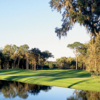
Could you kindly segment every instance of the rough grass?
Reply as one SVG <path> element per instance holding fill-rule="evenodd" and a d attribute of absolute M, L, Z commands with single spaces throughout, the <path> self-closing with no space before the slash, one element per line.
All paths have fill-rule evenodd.
<path fill-rule="evenodd" d="M 44 85 L 55 86 L 65 87 L 78 89 L 85 90 L 100 91 L 100 85 L 99 81 L 98 83 L 96 79 L 92 79 L 91 75 L 86 71 L 78 70 L 42 70 L 34 71 L 30 70 L 14 69 L 11 69 L 7 70 L 0 70 L 0 75 L 1 73 L 0 78 L 2 80 L 9 80 L 23 82 L 25 83 L 38 84 Z M 17 76 L 12 76 L 15 75 Z M 9 75 L 11 76 L 8 76 Z"/>

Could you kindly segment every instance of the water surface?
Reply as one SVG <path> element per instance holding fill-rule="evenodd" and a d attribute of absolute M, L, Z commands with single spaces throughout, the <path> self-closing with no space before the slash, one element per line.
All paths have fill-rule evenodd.
<path fill-rule="evenodd" d="M 46 86 L 34 84 L 30 84 L 17 82 L 11 81 L 0 81 L 0 100 L 100 100 L 100 92 L 87 91 L 72 89 L 68 88 L 56 87 Z"/>

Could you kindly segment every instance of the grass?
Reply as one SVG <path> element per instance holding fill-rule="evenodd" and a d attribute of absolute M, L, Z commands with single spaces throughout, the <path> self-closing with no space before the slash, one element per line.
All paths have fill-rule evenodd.
<path fill-rule="evenodd" d="M 42 70 L 34 71 L 30 70 L 14 69 L 10 69 L 8 70 L 0 70 L 0 79 L 3 80 L 9 80 L 23 82 L 25 83 L 38 84 L 44 85 L 55 86 L 65 87 L 78 89 L 85 90 L 100 91 L 100 83 L 98 82 L 96 81 L 98 80 L 92 79 L 91 74 L 86 71 L 78 70 L 58 70 L 60 69 L 52 70 Z M 15 75 L 17 76 L 12 76 Z M 8 76 L 9 75 L 11 76 Z"/>
<path fill-rule="evenodd" d="M 91 78 L 91 76 L 87 71 L 77 70 L 71 70 L 73 69 L 65 70 L 60 70 L 62 69 L 58 70 L 60 69 L 52 70 L 40 70 L 36 71 L 30 70 L 14 69 L 10 69 L 8 70 L 0 70 L 0 74 L 4 74 L 9 75 L 7 74 L 16 75 L 30 75 L 39 76 L 43 76 L 58 77 L 71 77 L 80 78 L 78 77 L 83 78 Z"/>

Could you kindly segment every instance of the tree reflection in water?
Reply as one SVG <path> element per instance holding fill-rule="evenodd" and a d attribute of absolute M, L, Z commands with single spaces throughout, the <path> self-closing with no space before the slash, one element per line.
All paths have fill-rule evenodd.
<path fill-rule="evenodd" d="M 79 90 L 75 90 L 72 96 L 66 99 L 69 100 L 100 100 L 100 92 L 88 91 Z"/>
<path fill-rule="evenodd" d="M 18 96 L 19 97 L 25 99 L 30 95 L 28 94 L 34 95 L 38 95 L 40 92 L 42 90 L 46 92 L 52 88 L 50 86 L 46 86 L 33 84 L 22 83 L 18 82 L 6 81 L 0 81 L 0 94 L 4 94 L 2 95 L 6 98 L 14 98 Z M 70 98 L 67 98 L 67 100 L 100 100 L 100 92 L 86 91 L 80 90 L 76 90 L 72 93 L 74 94 L 69 94 L 73 96 L 69 96 L 71 97 L 67 96 L 67 95 L 65 96 Z M 61 97 L 61 95 L 58 96 L 56 91 L 54 96 L 62 98 L 64 97 Z M 57 91 L 59 92 L 61 93 L 62 91 Z M 67 87 L 66 90 L 67 92 Z M 65 94 L 64 92 L 63 94 Z"/>
<path fill-rule="evenodd" d="M 26 99 L 28 97 L 28 93 L 31 93 L 32 95 L 36 95 L 42 90 L 46 92 L 52 88 L 50 86 L 46 86 L 33 84 L 22 83 L 18 82 L 6 81 L 0 81 L 0 91 L 4 96 L 6 98 L 13 98 L 17 96 L 19 96 L 21 98 Z"/>

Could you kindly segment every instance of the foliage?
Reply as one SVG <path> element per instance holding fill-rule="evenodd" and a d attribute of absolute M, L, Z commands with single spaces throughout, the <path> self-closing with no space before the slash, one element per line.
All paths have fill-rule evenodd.
<path fill-rule="evenodd" d="M 91 33 L 92 36 L 96 36 L 97 35 L 96 32 L 97 34 L 100 30 L 100 0 L 51 0 L 50 3 L 51 8 L 55 9 L 60 12 L 63 12 L 62 15 L 63 18 L 62 19 L 63 23 L 61 28 L 55 28 L 55 31 L 59 37 L 67 35 L 67 32 L 72 29 L 74 24 L 78 22 L 79 24 L 84 26 L 85 28 L 86 26 L 87 31 Z"/>
<path fill-rule="evenodd" d="M 100 73 L 100 31 L 99 34 L 96 34 L 98 35 L 87 44 L 88 48 L 87 51 L 88 57 L 87 58 L 89 59 L 86 60 L 87 70 L 94 73 L 94 74 L 99 75 Z"/>
<path fill-rule="evenodd" d="M 74 53 L 76 58 L 76 71 L 77 69 L 77 63 L 78 61 L 77 60 L 80 53 L 81 52 L 85 51 L 84 50 L 83 47 L 85 46 L 81 43 L 79 42 L 75 42 L 72 44 L 68 44 L 68 46 L 66 46 L 73 50 Z"/>
<path fill-rule="evenodd" d="M 58 66 L 57 62 L 53 61 L 45 61 L 45 64 L 44 64 L 46 68 L 48 65 L 48 68 L 59 68 L 56 66 Z"/>
<path fill-rule="evenodd" d="M 71 69 L 69 68 L 74 69 L 74 67 L 76 63 L 75 59 L 70 57 L 69 58 L 63 57 L 56 59 L 57 63 L 57 67 L 61 69 Z M 72 66 L 73 66 L 73 67 L 72 68 Z"/>
<path fill-rule="evenodd" d="M 71 69 L 75 69 L 75 65 L 71 65 L 70 67 Z"/>
<path fill-rule="evenodd" d="M 54 66 L 51 62 L 49 65 L 49 68 L 54 68 Z"/>
<path fill-rule="evenodd" d="M 8 45 L 8 44 L 1 50 L 0 51 L 0 68 L 2 69 L 6 69 L 13 68 L 11 69 L 15 68 L 30 69 L 34 70 L 38 69 L 38 66 L 41 66 L 41 69 L 43 69 L 44 63 L 49 57 L 53 57 L 52 53 L 48 52 L 50 51 L 46 51 L 40 52 L 42 51 L 37 48 L 33 48 L 29 50 L 29 46 L 26 44 L 22 45 L 19 47 L 15 45 Z"/>

